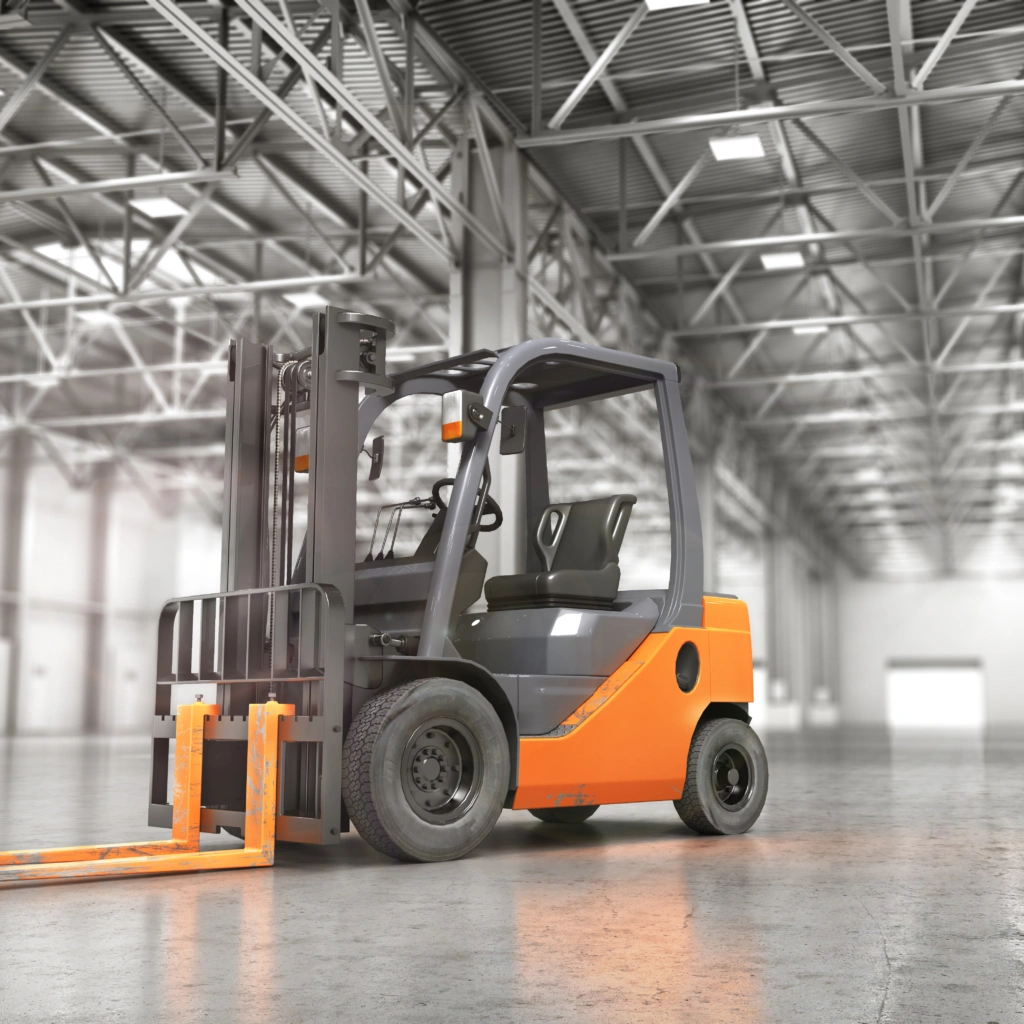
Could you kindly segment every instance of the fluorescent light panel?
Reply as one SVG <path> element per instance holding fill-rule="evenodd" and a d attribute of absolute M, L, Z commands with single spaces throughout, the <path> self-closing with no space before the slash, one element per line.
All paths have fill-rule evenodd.
<path fill-rule="evenodd" d="M 710 0 L 646 0 L 646 5 L 649 11 L 659 11 L 685 7 L 706 5 L 710 3 Z"/>
<path fill-rule="evenodd" d="M 326 307 L 328 303 L 327 299 L 317 292 L 309 291 L 302 291 L 304 292 L 284 293 L 283 298 L 298 308 L 302 309 L 316 307 Z"/>
<path fill-rule="evenodd" d="M 765 153 L 761 139 L 758 134 L 743 134 L 741 135 L 710 138 L 709 144 L 715 158 L 719 161 L 763 158 Z"/>
<path fill-rule="evenodd" d="M 788 252 L 767 252 L 761 255 L 761 261 L 765 270 L 795 269 L 804 267 L 805 263 L 802 254 L 796 251 Z"/>
<path fill-rule="evenodd" d="M 87 323 L 95 325 L 115 323 L 120 319 L 117 315 L 107 310 L 101 309 L 86 309 L 78 312 L 77 315 L 80 319 Z"/>
<path fill-rule="evenodd" d="M 145 215 L 155 219 L 175 218 L 184 216 L 188 211 L 173 199 L 163 196 L 135 198 L 130 200 L 130 205 Z"/>
<path fill-rule="evenodd" d="M 826 325 L 807 325 L 792 328 L 795 335 L 817 335 L 827 332 L 828 328 Z"/>

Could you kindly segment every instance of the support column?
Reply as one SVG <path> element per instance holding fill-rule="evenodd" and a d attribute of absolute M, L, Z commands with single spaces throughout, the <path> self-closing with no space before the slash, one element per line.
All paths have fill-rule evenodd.
<path fill-rule="evenodd" d="M 767 722 L 770 726 L 785 729 L 797 729 L 801 723 L 801 706 L 794 689 L 795 650 L 796 632 L 804 632 L 801 617 L 800 596 L 796 592 L 793 568 L 793 557 L 788 538 L 784 534 L 772 533 L 766 536 L 765 582 L 767 632 L 768 692 Z"/>
<path fill-rule="evenodd" d="M 821 580 L 821 655 L 822 676 L 821 683 L 823 690 L 827 690 L 830 709 L 828 724 L 840 724 L 840 662 L 839 639 L 840 634 L 839 617 L 839 586 L 836 572 L 833 567 Z"/>
<path fill-rule="evenodd" d="M 527 239 L 526 200 L 527 176 L 524 156 L 513 146 L 489 146 L 484 152 L 468 134 L 463 136 L 455 150 L 452 175 L 454 194 L 500 238 L 508 225 L 512 257 L 502 258 L 461 226 L 453 226 L 453 240 L 459 255 L 450 280 L 450 352 L 455 355 L 483 348 L 497 350 L 518 344 L 527 339 Z M 499 455 L 495 444 L 491 453 L 492 493 L 506 516 L 503 527 L 493 535 L 482 534 L 477 547 L 489 562 L 489 575 L 510 574 L 525 571 L 526 535 L 524 520 L 524 459 L 522 455 Z M 501 218 L 487 186 L 487 175 L 492 172 L 500 193 Z"/>
<path fill-rule="evenodd" d="M 23 563 L 24 557 L 26 486 L 32 443 L 30 436 L 23 430 L 14 430 L 8 443 L 8 464 L 5 485 L 3 534 L 3 559 L 2 582 L 4 592 L 13 598 L 0 604 L 0 635 L 7 644 L 7 664 L 6 669 L 7 689 L 5 707 L 1 710 L 5 719 L 3 732 L 10 737 L 16 734 L 19 709 L 21 646 L 23 626 Z"/>
<path fill-rule="evenodd" d="M 88 575 L 88 596 L 92 609 L 87 616 L 85 681 L 82 718 L 85 734 L 100 733 L 103 722 L 103 699 L 108 627 L 107 603 L 107 579 L 109 556 L 110 510 L 115 470 L 113 463 L 100 463 L 93 482 L 90 524 L 90 541 Z"/>
<path fill-rule="evenodd" d="M 837 583 L 834 570 L 821 571 L 816 569 L 810 573 L 809 607 L 807 613 L 808 620 L 809 674 L 807 692 L 805 696 L 805 720 L 809 726 L 836 726 L 839 720 L 838 679 L 838 604 Z"/>

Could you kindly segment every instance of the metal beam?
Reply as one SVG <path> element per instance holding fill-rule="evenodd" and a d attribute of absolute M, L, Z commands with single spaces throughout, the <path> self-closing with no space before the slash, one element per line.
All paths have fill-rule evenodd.
<path fill-rule="evenodd" d="M 226 372 L 228 365 L 224 360 L 203 360 L 141 365 L 124 365 L 96 368 L 0 374 L 0 385 L 15 384 L 29 384 L 35 387 L 48 387 L 67 382 L 138 376 L 146 373 L 154 375 L 197 372 L 201 375 L 210 376 Z"/>
<path fill-rule="evenodd" d="M 302 276 L 244 282 L 223 282 L 170 289 L 147 289 L 134 294 L 106 293 L 102 292 L 90 295 L 75 295 L 67 297 L 31 299 L 13 303 L 0 303 L 0 312 L 7 312 L 36 309 L 91 308 L 104 308 L 122 306 L 144 306 L 149 303 L 178 298 L 214 296 L 256 291 L 283 292 L 306 289 L 320 285 L 354 283 L 364 279 L 355 274 L 345 273 Z"/>
<path fill-rule="evenodd" d="M 434 253 L 447 261 L 450 257 L 448 250 L 380 186 L 360 170 L 355 163 L 316 130 L 227 50 L 221 47 L 197 22 L 183 14 L 172 0 L 147 0 L 180 32 L 269 108 L 316 152 L 342 171 L 356 186 L 370 195 Z M 387 139 L 386 150 L 402 149 L 404 163 L 414 159 L 383 127 L 363 105 L 342 86 L 308 49 L 295 37 L 257 0 L 240 0 L 240 4 L 299 64 L 304 72 L 309 71 L 317 81 L 363 123 L 372 122 L 380 128 L 373 134 Z M 416 162 L 412 168 L 416 178 L 426 184 L 434 178 Z M 443 192 L 442 186 L 435 182 L 437 192 Z M 500 243 L 495 243 L 498 250 L 502 250 Z"/>
<path fill-rule="evenodd" d="M 585 74 L 548 123 L 548 128 L 552 130 L 559 129 L 589 90 L 597 79 L 601 77 L 609 65 L 644 19 L 648 11 L 646 3 L 641 1 L 618 32 L 588 69 Z"/>
<path fill-rule="evenodd" d="M 886 86 L 882 83 L 844 46 L 794 0 L 781 0 L 782 4 L 788 9 L 820 40 L 859 78 L 877 94 L 886 93 Z"/>
<path fill-rule="evenodd" d="M 997 374 L 1015 371 L 1024 371 L 1024 359 L 944 364 L 936 365 L 930 368 L 922 364 L 912 364 L 902 361 L 889 364 L 842 369 L 829 369 L 795 373 L 767 374 L 747 377 L 717 378 L 703 381 L 703 386 L 711 390 L 720 390 L 773 387 L 783 383 L 788 386 L 799 385 L 819 385 L 831 383 L 892 377 L 921 376 L 930 371 L 940 375 L 957 376 L 968 374 Z"/>
<path fill-rule="evenodd" d="M 979 0 L 963 0 L 962 4 L 941 37 L 911 80 L 911 87 L 920 90 L 946 51 Z"/>
<path fill-rule="evenodd" d="M 61 185 L 27 186 L 23 188 L 0 191 L 0 203 L 45 200 L 62 197 L 154 189 L 177 185 L 203 183 L 237 177 L 235 170 L 221 171 L 207 169 L 192 171 L 161 173 L 146 175 L 68 183 Z"/>
<path fill-rule="evenodd" d="M 868 408 L 851 408 L 845 407 L 815 412 L 808 411 L 756 420 L 747 420 L 745 425 L 754 428 L 776 428 L 796 425 L 819 426 L 843 426 L 856 423 L 872 423 L 910 421 L 930 418 L 933 411 L 927 408 L 881 410 Z M 999 415 L 1024 413 L 1024 400 L 1010 402 L 966 405 L 939 410 L 937 415 L 946 418 L 988 418 Z"/>
<path fill-rule="evenodd" d="M 651 135 L 766 123 L 797 118 L 804 119 L 957 102 L 1024 93 L 1024 82 L 1015 79 L 983 83 L 951 86 L 900 95 L 883 95 L 858 98 L 803 102 L 779 106 L 761 106 L 717 112 L 685 114 L 646 120 L 633 120 L 615 124 L 598 125 L 518 137 L 516 141 L 521 148 L 540 148 Z"/>
<path fill-rule="evenodd" d="M 434 201 L 460 217 L 470 230 L 496 253 L 507 255 L 504 245 L 468 209 L 445 189 L 410 150 L 373 115 L 371 111 L 277 20 L 261 0 L 238 0 L 238 5 L 304 69 L 309 71 L 322 88 L 340 104 L 395 160 L 413 180 L 428 188 Z M 357 184 L 380 201 L 401 223 L 405 211 L 390 202 L 390 198 L 380 190 L 349 161 L 338 161 L 335 156 L 327 153 L 329 159 L 339 164 L 347 175 L 355 177 Z M 168 0 L 148 0 L 201 47 L 213 55 L 203 40 L 208 40 L 202 29 L 190 20 L 177 17 L 175 4 Z M 227 53 L 218 53 L 214 59 L 225 60 L 231 71 L 246 88 L 263 99 L 266 88 Z M 283 103 L 275 112 L 304 135 L 296 121 L 302 120 Z M 450 255 L 442 250 L 433 236 L 426 235 L 430 247 L 446 258 Z M 415 235 L 426 234 L 414 220 Z"/>
<path fill-rule="evenodd" d="M 638 249 L 644 246 L 662 222 L 675 208 L 683 196 L 695 182 L 707 165 L 711 155 L 705 150 L 694 162 L 677 184 L 665 198 L 661 205 L 633 241 L 633 248 Z"/>
<path fill-rule="evenodd" d="M 1002 97 L 981 127 L 957 164 L 945 180 L 926 211 L 927 220 L 932 220 L 968 167 L 985 141 L 997 121 L 1006 109 L 1013 97 L 1009 95 Z M 1024 77 L 1023 71 L 1019 77 Z"/>
<path fill-rule="evenodd" d="M 974 218 L 915 225 L 842 229 L 837 231 L 811 232 L 766 237 L 762 236 L 674 245 L 655 250 L 609 254 L 608 259 L 614 263 L 633 262 L 655 258 L 685 256 L 745 249 L 767 250 L 792 248 L 815 243 L 841 242 L 863 239 L 910 239 L 936 234 L 951 234 L 996 228 L 1014 229 L 1024 226 L 1024 215 L 1009 215 L 1000 217 Z"/>
<path fill-rule="evenodd" d="M 0 131 L 4 130 L 49 69 L 74 31 L 73 27 L 68 25 L 61 30 L 43 55 L 29 71 L 18 87 L 9 97 L 0 111 Z"/>
<path fill-rule="evenodd" d="M 67 416 L 18 422 L 0 423 L 0 432 L 15 430 L 24 425 L 36 426 L 52 430 L 59 430 L 105 426 L 118 426 L 135 425 L 146 426 L 174 422 L 215 421 L 223 420 L 225 416 L 225 408 L 221 407 L 213 409 L 177 409 L 171 408 L 163 412 L 109 413 L 95 413 L 79 416 Z"/>
<path fill-rule="evenodd" d="M 900 224 L 904 219 L 892 209 L 873 188 L 858 175 L 847 162 L 840 157 L 814 132 L 799 119 L 795 119 L 792 123 L 820 152 L 828 158 L 863 196 L 893 224 Z"/>
<path fill-rule="evenodd" d="M 788 331 L 809 327 L 827 327 L 896 321 L 919 322 L 941 318 L 980 317 L 1018 313 L 1024 310 L 1024 302 L 993 302 L 983 306 L 947 307 L 924 310 L 918 309 L 814 316 L 798 318 L 783 318 L 734 324 L 721 324 L 687 327 L 669 332 L 675 337 L 692 339 L 704 337 L 710 338 L 767 331 Z"/>
<path fill-rule="evenodd" d="M 98 135 L 117 144 L 121 151 L 148 161 L 162 173 L 166 170 L 166 161 L 162 164 L 106 117 L 82 106 L 79 100 L 54 83 L 42 82 L 35 87 L 39 93 L 59 104 Z M 128 55 L 184 103 L 189 106 L 210 125 L 214 120 L 204 105 L 185 93 L 172 80 L 155 68 L 119 37 L 115 41 L 120 50 Z M 257 231 L 259 226 L 219 199 L 213 202 L 213 207 L 219 215 L 242 230 Z M 57 158 L 46 158 L 48 166 L 66 180 L 81 181 L 82 175 Z M 0 61 L 19 74 L 26 75 L 29 70 L 21 61 L 5 51 L 0 50 Z M 289 247 L 275 244 L 274 248 L 285 258 L 306 271 L 309 265 L 299 254 L 292 252 Z M 156 222 L 135 212 L 130 212 L 131 220 L 143 219 L 149 226 L 149 232 L 162 238 L 163 234 Z M 124 217 L 131 209 L 100 193 L 101 200 Z M 194 185 L 186 183 L 185 188 L 197 196 L 198 190 Z M 69 15 L 75 15 L 76 9 L 70 6 Z"/>
<path fill-rule="evenodd" d="M 355 4 L 378 76 L 395 132 L 400 139 L 406 140 L 411 132 L 412 127 L 411 123 L 407 125 L 403 116 L 399 100 L 394 91 L 388 72 L 385 57 L 378 36 L 368 0 L 355 0 Z M 282 4 L 282 11 L 287 8 Z"/>

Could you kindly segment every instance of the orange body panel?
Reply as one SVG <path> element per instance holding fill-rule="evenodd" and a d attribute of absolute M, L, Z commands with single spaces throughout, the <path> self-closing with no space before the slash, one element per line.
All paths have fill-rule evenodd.
<path fill-rule="evenodd" d="M 711 641 L 712 683 L 711 701 L 753 702 L 753 663 L 748 610 L 745 603 L 734 598 L 704 597 L 704 626 Z"/>
<path fill-rule="evenodd" d="M 701 715 L 711 701 L 751 701 L 753 680 L 748 612 L 744 603 L 734 599 L 707 597 L 704 602 L 704 620 L 701 628 L 675 628 L 666 633 L 650 634 L 624 664 L 603 683 L 594 694 L 562 724 L 575 727 L 562 737 L 523 737 L 520 742 L 519 783 L 513 805 L 517 809 L 678 799 L 682 792 L 691 737 Z M 689 640 L 697 647 L 701 667 L 696 685 L 690 693 L 681 692 L 674 669 L 679 649 Z"/>
<path fill-rule="evenodd" d="M 150 874 L 272 865 L 274 857 L 277 793 L 279 723 L 281 715 L 295 715 L 294 706 L 270 702 L 249 707 L 245 840 L 244 849 L 205 851 L 199 850 L 203 729 L 206 716 L 220 713 L 219 706 L 200 703 L 179 706 L 176 728 L 172 829 L 172 840 L 110 846 L 92 846 L 0 853 L 0 882 L 41 879 Z"/>

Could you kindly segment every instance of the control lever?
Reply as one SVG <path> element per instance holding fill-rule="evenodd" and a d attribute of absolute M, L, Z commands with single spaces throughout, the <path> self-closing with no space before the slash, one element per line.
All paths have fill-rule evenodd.
<path fill-rule="evenodd" d="M 415 497 L 406 501 L 381 506 L 378 510 L 371 539 L 370 549 L 364 561 L 368 562 L 384 560 L 394 557 L 394 548 L 400 523 L 402 511 L 406 509 L 424 509 L 432 511 L 438 508 L 438 504 L 433 497 L 423 498 Z M 392 510 L 385 529 L 380 550 L 375 557 L 374 553 L 375 539 L 381 516 L 388 509 Z M 384 553 L 393 521 L 395 525 L 390 548 L 387 554 Z M 398 518 L 395 523 L 396 513 Z"/>

